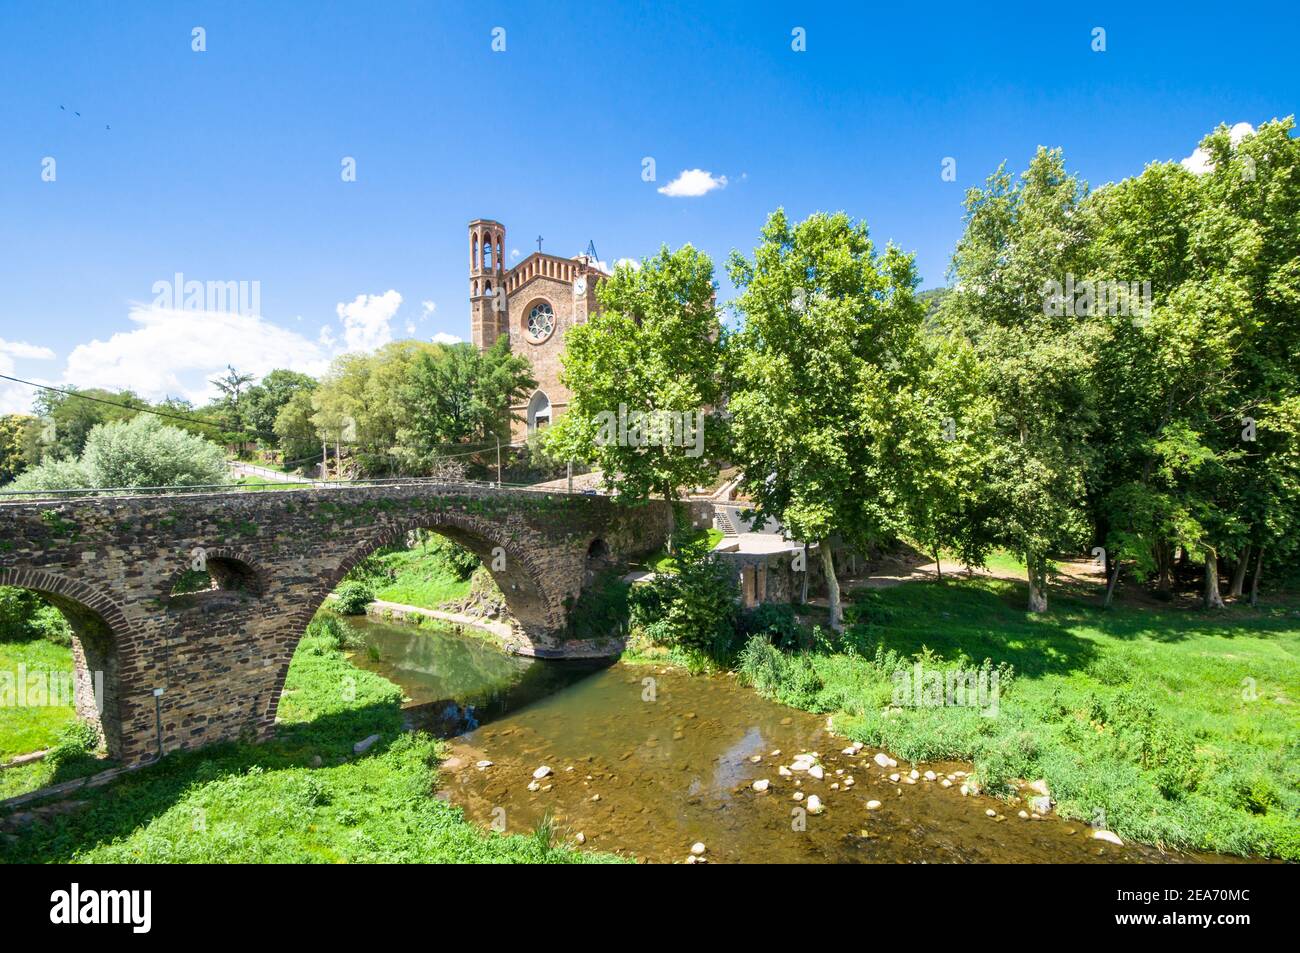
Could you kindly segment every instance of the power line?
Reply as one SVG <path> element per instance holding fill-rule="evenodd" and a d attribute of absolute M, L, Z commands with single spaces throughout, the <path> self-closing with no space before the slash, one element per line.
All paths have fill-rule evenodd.
<path fill-rule="evenodd" d="M 199 426 L 212 427 L 228 433 L 236 432 L 249 434 L 260 437 L 270 436 L 273 440 L 276 435 L 239 426 L 229 426 L 227 422 L 215 422 L 157 410 L 149 407 L 139 407 L 74 391 L 66 390 L 51 386 L 0 374 L 1 379 L 60 394 L 69 397 L 98 403 L 138 413 L 146 413 Z"/>

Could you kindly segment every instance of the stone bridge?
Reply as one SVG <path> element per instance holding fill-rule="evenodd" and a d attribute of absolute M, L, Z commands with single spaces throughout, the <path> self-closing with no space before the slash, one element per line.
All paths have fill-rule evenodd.
<path fill-rule="evenodd" d="M 111 756 L 131 764 L 171 751 L 237 738 L 265 739 L 273 735 L 278 703 L 295 648 L 318 607 L 350 569 L 381 546 L 402 542 L 413 529 L 435 530 L 477 554 L 492 571 L 514 618 L 512 651 L 552 657 L 616 651 L 613 643 L 602 646 L 566 640 L 567 610 L 599 568 L 662 546 L 673 525 L 671 509 L 661 501 L 627 506 L 609 498 L 465 485 L 410 482 L 315 489 L 103 497 L 0 503 L 0 584 L 35 590 L 60 608 L 73 624 L 78 713 L 99 723 Z M 176 596 L 172 593 L 187 571 L 205 563 L 213 588 Z M 96 720 L 96 682 L 102 684 Z"/>

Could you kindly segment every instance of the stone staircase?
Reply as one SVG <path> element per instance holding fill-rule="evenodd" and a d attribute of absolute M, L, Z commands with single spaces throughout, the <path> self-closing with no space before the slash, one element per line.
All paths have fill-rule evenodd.
<path fill-rule="evenodd" d="M 714 512 L 714 528 L 719 530 L 726 536 L 737 536 L 738 534 L 729 514 L 724 510 L 719 509 Z"/>

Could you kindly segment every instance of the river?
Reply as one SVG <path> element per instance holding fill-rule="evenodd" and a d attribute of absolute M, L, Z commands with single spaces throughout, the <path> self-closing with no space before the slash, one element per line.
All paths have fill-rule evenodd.
<path fill-rule="evenodd" d="M 827 731 L 827 719 L 764 700 L 729 676 L 694 677 L 669 667 L 541 661 L 505 655 L 484 640 L 437 628 L 353 620 L 367 642 L 352 658 L 357 666 L 378 672 L 405 689 L 409 722 L 450 739 L 451 752 L 440 773 L 440 797 L 448 798 L 483 827 L 528 834 L 549 814 L 559 840 L 653 862 L 683 862 L 699 842 L 708 861 L 781 863 L 912 862 L 1008 863 L 1179 862 L 1237 859 L 1158 852 L 1140 845 L 1117 846 L 1092 839 L 1088 826 L 1054 817 L 1020 819 L 1021 805 L 960 793 L 961 775 L 970 765 L 940 762 L 883 768 L 873 761 L 874 749 L 845 755 L 848 741 Z M 800 754 L 813 754 L 824 773 L 820 780 L 805 771 L 781 772 Z M 808 809 L 813 794 L 823 803 L 820 814 Z M 534 773 L 544 766 L 551 772 L 534 781 Z M 753 789 L 761 779 L 769 781 L 765 792 Z"/>

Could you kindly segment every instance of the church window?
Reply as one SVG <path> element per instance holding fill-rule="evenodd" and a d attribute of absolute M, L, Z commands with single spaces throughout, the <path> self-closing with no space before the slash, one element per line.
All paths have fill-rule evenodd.
<path fill-rule="evenodd" d="M 528 335 L 531 340 L 538 343 L 547 339 L 554 329 L 555 320 L 552 306 L 548 303 L 543 301 L 534 305 L 529 312 L 527 322 Z"/>

